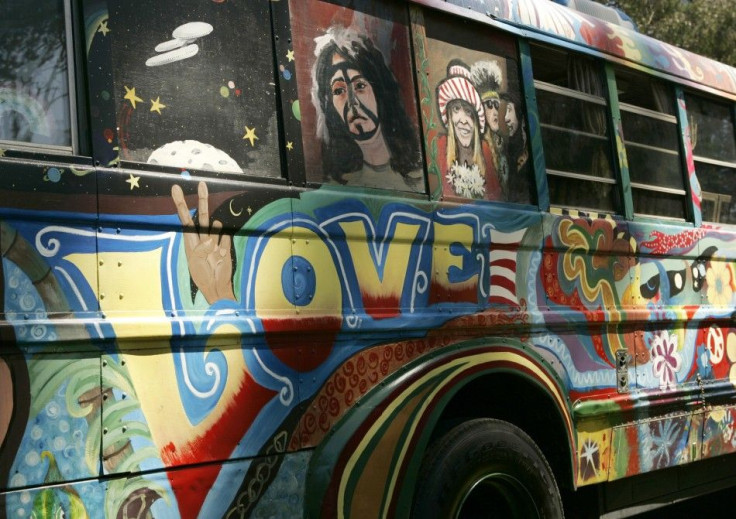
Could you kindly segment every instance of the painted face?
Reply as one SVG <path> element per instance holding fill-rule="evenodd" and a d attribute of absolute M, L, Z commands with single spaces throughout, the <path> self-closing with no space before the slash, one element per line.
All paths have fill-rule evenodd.
<path fill-rule="evenodd" d="M 365 78 L 360 71 L 350 67 L 342 56 L 336 53 L 333 57 L 333 63 L 330 85 L 333 106 L 342 119 L 353 138 L 357 140 L 368 140 L 376 134 L 379 126 L 377 103 L 372 86 Z"/>
<path fill-rule="evenodd" d="M 510 137 L 514 135 L 518 129 L 519 125 L 518 117 L 513 103 L 509 102 L 506 107 L 505 115 L 504 119 L 509 132 Z"/>
<path fill-rule="evenodd" d="M 497 97 L 493 97 L 483 101 L 483 105 L 485 113 L 487 123 L 489 127 L 492 132 L 499 132 L 499 112 L 500 102 Z"/>
<path fill-rule="evenodd" d="M 449 103 L 448 108 L 455 135 L 457 139 L 463 147 L 469 147 L 472 142 L 474 130 L 474 122 L 473 109 L 467 102 L 456 100 Z"/>

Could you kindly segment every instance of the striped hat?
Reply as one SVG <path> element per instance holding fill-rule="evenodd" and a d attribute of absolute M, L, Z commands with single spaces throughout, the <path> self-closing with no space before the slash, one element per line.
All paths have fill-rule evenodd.
<path fill-rule="evenodd" d="M 447 73 L 447 77 L 437 86 L 437 93 L 438 105 L 442 121 L 446 127 L 448 123 L 447 112 L 447 104 L 454 100 L 463 100 L 476 110 L 480 128 L 479 131 L 482 135 L 485 127 L 485 113 L 482 105 L 480 96 L 470 79 L 470 71 L 468 67 L 459 60 L 453 60 L 448 64 Z"/>

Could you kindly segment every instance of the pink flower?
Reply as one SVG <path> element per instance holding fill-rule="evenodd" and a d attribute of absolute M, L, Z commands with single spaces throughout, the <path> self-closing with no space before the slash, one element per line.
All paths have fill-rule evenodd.
<path fill-rule="evenodd" d="M 682 364 L 682 360 L 681 356 L 677 350 L 677 334 L 670 335 L 669 331 L 663 331 L 653 335 L 651 352 L 652 364 L 652 372 L 660 380 L 660 389 L 674 389 L 676 386 L 676 374 Z"/>

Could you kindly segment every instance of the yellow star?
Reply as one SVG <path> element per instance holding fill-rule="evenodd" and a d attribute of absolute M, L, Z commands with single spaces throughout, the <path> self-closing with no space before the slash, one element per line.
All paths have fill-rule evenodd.
<path fill-rule="evenodd" d="M 289 62 L 294 61 L 294 52 L 293 50 L 289 50 L 286 55 L 287 59 Z"/>
<path fill-rule="evenodd" d="M 258 138 L 255 133 L 255 126 L 254 128 L 250 128 L 246 126 L 245 127 L 246 132 L 242 139 L 246 140 L 249 140 L 252 147 L 253 145 L 254 147 L 254 141 L 259 139 Z"/>
<path fill-rule="evenodd" d="M 152 112 L 154 111 L 161 115 L 161 109 L 166 108 L 166 105 L 160 103 L 160 96 L 155 100 L 151 100 L 152 105 L 150 111 Z"/>
<path fill-rule="evenodd" d="M 99 25 L 97 32 L 102 33 L 104 37 L 105 36 L 110 32 L 110 30 L 107 25 L 107 21 L 102 21 Z"/>
<path fill-rule="evenodd" d="M 132 190 L 135 188 L 140 188 L 139 183 L 140 178 L 139 176 L 135 176 L 131 173 L 129 177 L 130 178 L 125 181 L 130 184 L 130 189 Z"/>
<path fill-rule="evenodd" d="M 131 90 L 126 86 L 124 86 L 125 90 L 126 90 L 126 94 L 123 98 L 130 101 L 134 109 L 136 108 L 136 102 L 142 102 L 144 101 L 140 98 L 136 96 L 135 88 L 134 86 Z"/>
<path fill-rule="evenodd" d="M 289 141 L 288 141 L 286 145 L 287 150 L 291 151 L 292 149 L 293 151 L 293 142 Z"/>
<path fill-rule="evenodd" d="M 253 211 L 253 209 L 249 206 L 247 209 L 248 214 L 251 215 L 252 215 Z"/>
<path fill-rule="evenodd" d="M 4 149 L 0 149 L 0 157 L 5 157 L 6 150 Z"/>

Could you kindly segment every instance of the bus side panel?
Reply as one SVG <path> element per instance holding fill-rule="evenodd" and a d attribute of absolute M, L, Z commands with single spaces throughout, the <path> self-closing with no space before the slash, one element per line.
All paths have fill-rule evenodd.
<path fill-rule="evenodd" d="M 283 453 L 289 441 L 278 435 L 282 423 L 300 404 L 297 374 L 309 365 L 310 355 L 300 355 L 296 349 L 297 311 L 293 298 L 296 275 L 292 269 L 294 228 L 289 188 L 265 187 L 215 174 L 194 178 L 132 170 L 106 170 L 102 182 L 112 190 L 100 197 L 101 229 L 99 247 L 101 305 L 114 340 L 114 351 L 102 361 L 102 383 L 112 391 L 103 406 L 102 454 L 104 471 L 107 475 L 203 465 L 198 485 L 179 484 L 172 479 L 177 472 L 168 472 L 170 485 L 163 485 L 165 498 L 176 500 L 181 516 L 221 515 L 211 509 L 231 502 L 242 489 L 218 465 L 225 460 L 250 459 L 274 450 Z M 222 252 L 213 249 L 225 274 L 218 279 L 220 292 L 213 296 L 211 284 L 197 274 L 196 246 L 205 247 L 219 242 Z M 145 193 L 128 193 L 113 188 L 133 175 Z M 251 481 L 251 468 L 242 479 Z"/>
<path fill-rule="evenodd" d="M 0 193 L 0 247 L 2 254 L 0 273 L 2 316 L 0 324 L 0 385 L 2 389 L 0 422 L 0 491 L 55 481 L 79 479 L 98 476 L 99 427 L 100 347 L 92 342 L 94 324 L 98 318 L 96 299 L 96 174 L 87 161 L 74 157 L 53 158 L 19 151 L 3 150 L 0 166 L 4 183 Z M 87 254 L 90 260 L 84 264 L 74 263 L 75 251 Z M 81 284 L 87 273 L 92 282 Z"/>
<path fill-rule="evenodd" d="M 60 486 L 37 487 L 11 491 L 4 496 L 7 504 L 7 517 L 15 519 L 23 517 L 94 517 L 96 513 L 107 515 L 104 506 L 105 496 L 109 491 L 121 488 L 126 482 L 125 480 L 104 482 L 97 480 L 70 483 Z M 140 504 L 132 505 L 138 507 L 147 508 L 142 500 Z M 143 498 L 144 494 L 140 492 L 139 497 Z"/>
<path fill-rule="evenodd" d="M 61 485 L 14 490 L 4 496 L 10 512 L 8 518 L 35 517 L 65 517 L 77 518 L 92 517 L 182 517 L 188 515 L 180 507 L 168 488 L 178 494 L 193 493 L 208 493 L 206 506 L 208 517 L 224 517 L 229 513 L 254 517 L 301 517 L 303 509 L 305 473 L 310 454 L 306 453 L 293 454 L 194 467 L 173 471 L 122 475 L 103 480 L 69 483 Z M 251 501 L 252 494 L 258 495 L 261 488 L 257 483 L 238 494 L 234 504 L 228 507 L 230 496 L 223 500 L 221 493 L 206 486 L 214 474 L 219 474 L 226 487 L 238 487 L 248 470 L 257 466 L 263 475 L 275 468 L 271 484 L 260 502 Z"/>

